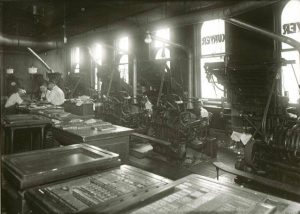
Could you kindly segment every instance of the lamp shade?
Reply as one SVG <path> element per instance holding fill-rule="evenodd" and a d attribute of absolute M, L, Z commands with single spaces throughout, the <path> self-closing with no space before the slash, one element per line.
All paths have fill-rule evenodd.
<path fill-rule="evenodd" d="M 153 41 L 152 40 L 151 36 L 149 32 L 146 32 L 146 36 L 144 42 L 145 40 L 145 43 L 149 44 Z"/>
<path fill-rule="evenodd" d="M 13 74 L 14 73 L 14 69 L 11 68 L 7 68 L 6 71 L 7 74 Z"/>
<path fill-rule="evenodd" d="M 37 68 L 35 67 L 32 67 L 28 68 L 28 73 L 31 74 L 36 74 L 37 72 Z"/>

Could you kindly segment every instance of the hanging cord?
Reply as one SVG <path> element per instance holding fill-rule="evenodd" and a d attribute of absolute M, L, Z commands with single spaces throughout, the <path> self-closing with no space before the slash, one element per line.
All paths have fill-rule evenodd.
<path fill-rule="evenodd" d="M 297 82 L 298 88 L 300 91 L 300 86 L 297 78 L 295 70 L 293 66 L 293 64 L 291 64 L 291 68 L 292 67 L 295 78 L 296 82 Z"/>
<path fill-rule="evenodd" d="M 215 87 L 221 91 L 225 92 L 224 91 L 224 89 L 222 89 L 218 86 L 213 77 L 212 75 L 212 78 L 211 78 L 213 82 L 214 86 Z"/>
<path fill-rule="evenodd" d="M 277 71 L 273 80 L 269 95 L 266 106 L 265 107 L 265 108 L 262 121 L 262 132 L 265 136 L 266 132 L 266 124 L 267 116 L 269 109 L 270 104 L 272 99 L 272 95 L 273 95 L 277 80 L 279 76 L 279 75 L 278 71 Z M 266 140 L 265 138 L 264 140 Z"/>

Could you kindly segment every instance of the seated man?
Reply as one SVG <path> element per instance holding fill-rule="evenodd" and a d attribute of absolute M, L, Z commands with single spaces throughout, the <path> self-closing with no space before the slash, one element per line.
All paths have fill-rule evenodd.
<path fill-rule="evenodd" d="M 47 101 L 54 105 L 61 105 L 63 104 L 65 100 L 65 96 L 63 91 L 53 82 L 49 82 L 48 87 L 50 90 L 50 92 L 48 96 L 46 97 Z"/>
<path fill-rule="evenodd" d="M 17 104 L 21 105 L 19 104 L 23 103 L 23 99 L 26 93 L 26 91 L 20 88 L 18 88 L 16 93 L 11 94 L 7 101 L 6 100 L 5 107 L 5 112 L 8 114 L 12 114 L 16 113 L 16 109 L 15 107 Z"/>
<path fill-rule="evenodd" d="M 41 101 L 47 101 L 47 97 L 50 95 L 50 91 L 47 89 L 47 85 L 44 84 L 40 86 L 41 95 L 40 98 Z"/>

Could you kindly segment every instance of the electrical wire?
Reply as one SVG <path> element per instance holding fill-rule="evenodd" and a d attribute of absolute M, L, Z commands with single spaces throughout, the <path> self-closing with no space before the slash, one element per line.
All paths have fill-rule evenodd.
<path fill-rule="evenodd" d="M 291 65 L 295 78 L 296 81 L 299 89 L 300 89 L 300 86 L 297 78 L 296 73 L 294 69 L 293 64 L 291 64 Z"/>

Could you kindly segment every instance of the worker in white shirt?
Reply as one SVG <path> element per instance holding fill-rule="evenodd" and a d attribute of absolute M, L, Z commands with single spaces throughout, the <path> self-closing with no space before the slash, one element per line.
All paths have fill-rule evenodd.
<path fill-rule="evenodd" d="M 16 108 L 15 108 L 17 104 L 20 105 L 24 101 L 23 99 L 26 93 L 26 91 L 20 88 L 18 88 L 16 93 L 11 94 L 7 101 L 6 100 L 5 106 L 5 110 L 6 114 L 15 114 L 16 112 Z"/>
<path fill-rule="evenodd" d="M 47 101 L 54 105 L 61 105 L 63 104 L 65 100 L 65 96 L 63 91 L 53 82 L 49 82 L 48 87 L 50 90 L 49 96 L 46 97 Z"/>
<path fill-rule="evenodd" d="M 40 98 L 41 101 L 47 101 L 47 97 L 50 95 L 50 91 L 48 90 L 47 85 L 44 85 L 44 84 L 40 86 L 41 95 Z"/>

